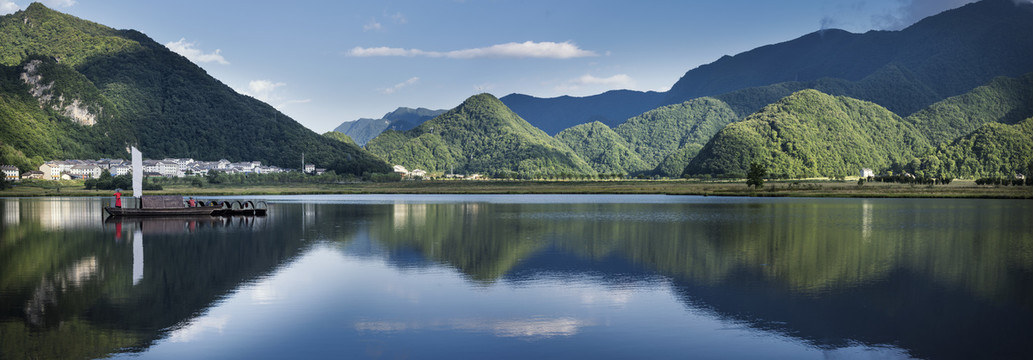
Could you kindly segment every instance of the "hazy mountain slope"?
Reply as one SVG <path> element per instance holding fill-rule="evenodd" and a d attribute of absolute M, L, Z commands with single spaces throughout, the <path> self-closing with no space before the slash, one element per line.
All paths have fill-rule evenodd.
<path fill-rule="evenodd" d="M 344 122 L 333 130 L 335 131 L 344 134 L 352 138 L 361 146 L 384 131 L 388 129 L 390 121 L 383 119 L 360 118 L 356 120 Z"/>
<path fill-rule="evenodd" d="M 82 151 L 61 149 L 56 153 L 47 153 L 37 161 L 93 154 L 98 156 L 125 157 L 126 144 L 137 143 L 148 158 L 189 157 L 205 160 L 257 160 L 280 166 L 295 167 L 305 152 L 305 158 L 318 166 L 355 174 L 390 171 L 386 164 L 356 146 L 320 136 L 264 103 L 236 92 L 210 76 L 202 69 L 139 32 L 131 30 L 116 30 L 51 10 L 37 2 L 26 9 L 0 18 L 0 52 L 3 65 L 26 71 L 25 66 L 36 60 L 42 62 L 37 74 L 44 89 L 53 82 L 51 97 L 36 96 L 50 107 L 41 114 L 28 114 L 25 109 L 7 108 L 23 117 L 76 123 L 70 131 L 46 131 L 41 135 L 59 142 L 72 141 L 82 146 Z M 11 84 L 7 76 L 3 88 L 11 98 L 21 97 L 28 87 Z M 8 138 L 19 135 L 4 134 L 0 140 L 7 144 L 15 144 Z M 18 151 L 27 152 L 12 145 Z"/>
<path fill-rule="evenodd" d="M 415 109 L 404 107 L 400 107 L 393 111 L 386 114 L 381 119 L 374 119 L 364 118 L 343 123 L 333 130 L 350 136 L 361 146 L 367 143 L 382 132 L 389 129 L 400 131 L 405 131 L 413 128 L 445 112 L 447 110 L 432 110 L 424 108 Z"/>
<path fill-rule="evenodd" d="M 583 159 L 589 163 L 595 171 L 601 174 L 632 174 L 651 170 L 652 166 L 645 163 L 637 153 L 630 149 L 630 145 L 618 134 L 601 122 L 593 122 L 575 126 L 560 132 L 554 137 L 568 146 Z"/>
<path fill-rule="evenodd" d="M 556 134 L 565 129 L 581 124 L 598 121 L 612 128 L 622 123 L 628 118 L 659 106 L 663 97 L 663 93 L 655 92 L 642 92 L 626 90 L 618 90 L 587 97 L 576 97 L 564 96 L 553 98 L 540 98 L 519 94 L 511 94 L 501 98 L 502 102 L 523 118 L 533 125 L 551 135 Z"/>
<path fill-rule="evenodd" d="M 366 145 L 369 150 L 391 163 L 433 172 L 453 170 L 457 172 L 487 174 L 497 176 L 520 176 L 529 177 L 568 174 L 595 174 L 594 170 L 568 147 L 520 118 L 495 97 L 489 94 L 480 94 L 470 98 L 457 107 L 406 132 L 386 131 Z"/>
<path fill-rule="evenodd" d="M 738 122 L 730 124 L 716 134 L 690 163 L 685 170 L 686 174 L 743 175 L 751 162 L 765 163 L 771 176 L 783 177 L 843 176 L 855 174 L 862 168 L 885 169 L 906 164 L 916 155 L 931 148 L 926 139 L 909 123 L 882 107 L 872 103 L 844 97 L 835 97 L 812 90 L 805 90 L 793 94 Z"/>

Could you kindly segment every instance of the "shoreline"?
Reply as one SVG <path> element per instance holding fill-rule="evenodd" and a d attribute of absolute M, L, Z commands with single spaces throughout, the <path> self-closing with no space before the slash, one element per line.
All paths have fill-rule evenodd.
<path fill-rule="evenodd" d="M 976 185 L 970 180 L 959 180 L 947 185 L 919 185 L 871 182 L 860 186 L 851 181 L 815 180 L 769 181 L 760 189 L 750 189 L 742 182 L 675 180 L 600 180 L 584 181 L 564 180 L 542 181 L 486 180 L 463 181 L 455 180 L 426 180 L 380 183 L 316 184 L 307 183 L 299 184 L 218 185 L 199 188 L 187 185 L 165 185 L 163 190 L 146 192 L 156 195 L 211 196 L 272 195 L 367 194 L 540 194 L 647 194 L 715 196 L 777 197 L 826 198 L 834 197 L 851 198 L 976 198 L 999 199 L 1033 199 L 1033 187 Z M 49 188 L 17 185 L 13 188 L 0 191 L 0 197 L 66 197 L 111 196 L 111 190 L 86 190 L 80 187 Z"/>

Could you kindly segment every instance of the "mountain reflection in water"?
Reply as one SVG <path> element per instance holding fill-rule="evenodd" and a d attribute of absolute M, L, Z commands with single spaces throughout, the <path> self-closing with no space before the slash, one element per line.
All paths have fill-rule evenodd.
<path fill-rule="evenodd" d="M 663 197 L 560 197 L 553 200 L 521 202 L 518 197 L 458 197 L 444 201 L 413 197 L 386 197 L 367 202 L 344 196 L 315 202 L 289 198 L 271 204 L 269 217 L 260 218 L 101 219 L 98 199 L 1 199 L 3 226 L 0 241 L 0 332 L 4 346 L 0 358 L 95 358 L 122 351 L 147 352 L 153 345 L 183 343 L 195 339 L 198 329 L 229 329 L 226 316 L 198 316 L 236 294 L 286 270 L 285 266 L 306 258 L 315 248 L 331 247 L 347 258 L 387 264 L 398 278 L 459 276 L 473 288 L 506 288 L 518 299 L 522 289 L 597 286 L 607 289 L 606 309 L 632 311 L 622 297 L 668 287 L 685 311 L 757 331 L 797 340 L 830 356 L 877 356 L 935 358 L 1021 358 L 1033 333 L 1033 226 L 1026 218 L 1033 205 L 1018 200 L 727 199 Z M 538 339 L 536 347 L 549 348 L 542 341 L 562 339 L 572 355 L 593 353 L 588 341 L 604 328 L 612 328 L 616 313 L 591 317 L 534 311 L 532 303 L 501 303 L 481 309 L 437 309 L 451 318 L 437 318 L 383 305 L 383 317 L 333 308 L 334 299 L 307 299 L 351 321 L 345 332 L 359 338 L 405 338 L 409 334 L 437 334 L 436 340 L 462 339 L 459 334 L 489 334 L 500 339 Z M 484 352 L 519 349 L 512 357 L 540 355 L 518 345 L 485 343 Z M 653 329 L 609 329 L 622 339 L 637 339 Z M 267 304 L 282 301 L 272 289 L 252 297 Z M 321 286 L 335 287 L 335 273 L 329 272 Z M 637 344 L 659 343 L 678 348 L 662 339 L 666 334 Z M 659 329 L 679 329 L 679 324 L 648 324 Z M 580 302 L 597 303 L 584 293 Z M 445 302 L 451 294 L 433 293 Z"/>

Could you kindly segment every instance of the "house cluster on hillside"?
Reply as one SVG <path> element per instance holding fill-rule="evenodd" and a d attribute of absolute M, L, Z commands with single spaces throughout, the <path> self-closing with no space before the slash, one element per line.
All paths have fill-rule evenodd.
<path fill-rule="evenodd" d="M 127 175 L 132 173 L 132 165 L 130 161 L 121 159 L 102 159 L 100 160 L 75 160 L 49 161 L 40 166 L 38 170 L 30 171 L 20 174 L 17 167 L 9 165 L 0 166 L 3 171 L 4 179 L 10 181 L 16 181 L 22 179 L 36 179 L 47 180 L 99 178 L 105 169 L 113 176 Z M 202 176 L 207 175 L 209 171 L 217 171 L 225 173 L 250 173 L 261 174 L 283 172 L 287 170 L 274 166 L 263 166 L 260 161 L 244 162 L 231 162 L 225 159 L 217 161 L 197 161 L 189 158 L 177 159 L 172 157 L 160 160 L 143 160 L 144 177 L 173 177 Z"/>

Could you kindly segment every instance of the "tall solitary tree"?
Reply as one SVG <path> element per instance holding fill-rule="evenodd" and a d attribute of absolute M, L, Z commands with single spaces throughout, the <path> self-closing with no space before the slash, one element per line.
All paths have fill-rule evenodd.
<path fill-rule="evenodd" d="M 758 189 L 763 187 L 764 178 L 767 174 L 766 166 L 760 164 L 752 161 L 747 175 L 747 179 L 746 183 L 748 187 L 753 186 Z"/>

